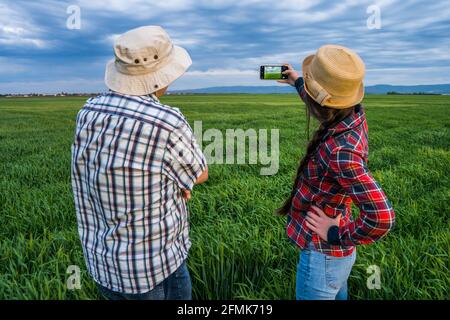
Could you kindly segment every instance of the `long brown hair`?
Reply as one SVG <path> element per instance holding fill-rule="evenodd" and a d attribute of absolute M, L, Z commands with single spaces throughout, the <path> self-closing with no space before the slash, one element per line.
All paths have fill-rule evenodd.
<path fill-rule="evenodd" d="M 286 215 L 289 211 L 296 191 L 298 179 L 315 151 L 322 141 L 329 128 L 334 126 L 341 121 L 352 114 L 359 106 L 359 105 L 343 109 L 335 109 L 322 106 L 316 102 L 307 94 L 304 99 L 306 107 L 307 127 L 307 133 L 309 139 L 309 128 L 311 115 L 320 122 L 320 126 L 314 133 L 312 138 L 307 145 L 305 156 L 301 159 L 290 195 L 286 200 L 281 207 L 274 212 L 279 215 Z"/>

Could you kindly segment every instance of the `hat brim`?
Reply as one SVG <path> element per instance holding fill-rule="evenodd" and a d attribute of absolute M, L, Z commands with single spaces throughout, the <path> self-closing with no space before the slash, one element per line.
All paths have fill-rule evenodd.
<path fill-rule="evenodd" d="M 108 62 L 106 66 L 105 77 L 105 83 L 108 88 L 119 93 L 130 95 L 147 95 L 155 92 L 169 85 L 184 74 L 192 64 L 192 61 L 187 51 L 179 46 L 174 46 L 172 53 L 168 58 L 167 63 L 162 67 L 156 71 L 151 73 L 140 75 L 129 75 L 119 72 L 115 66 L 115 61 L 114 59 Z"/>
<path fill-rule="evenodd" d="M 324 102 L 323 106 L 338 109 L 343 109 L 351 107 L 361 103 L 364 97 L 364 85 L 362 81 L 360 86 L 354 95 L 348 96 L 341 96 L 333 95 L 328 99 Z M 310 71 L 310 67 L 315 55 L 309 55 L 303 60 L 302 67 L 302 73 L 304 80 L 305 85 L 304 86 L 305 91 L 309 94 L 310 97 L 314 99 L 315 95 L 309 90 L 308 85 L 309 79 L 314 79 L 313 75 Z"/>

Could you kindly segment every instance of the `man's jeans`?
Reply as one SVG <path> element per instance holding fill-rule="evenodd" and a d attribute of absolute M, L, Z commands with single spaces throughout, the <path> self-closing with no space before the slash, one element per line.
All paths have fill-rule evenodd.
<path fill-rule="evenodd" d="M 100 292 L 105 299 L 112 300 L 192 300 L 192 287 L 190 275 L 185 262 L 172 274 L 161 283 L 156 286 L 155 288 L 148 292 L 140 294 L 129 294 L 116 292 L 97 284 Z"/>
<path fill-rule="evenodd" d="M 348 295 L 347 286 L 347 281 L 356 258 L 356 249 L 351 255 L 344 257 L 334 257 L 316 251 L 310 247 L 312 249 L 302 250 L 297 268 L 297 273 L 296 296 L 297 300 L 346 300 Z"/>

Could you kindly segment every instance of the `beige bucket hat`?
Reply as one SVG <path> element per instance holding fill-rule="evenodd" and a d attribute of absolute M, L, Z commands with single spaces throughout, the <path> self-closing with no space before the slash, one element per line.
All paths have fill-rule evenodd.
<path fill-rule="evenodd" d="M 364 89 L 363 80 L 365 73 L 365 65 L 361 58 L 353 51 L 345 47 L 337 45 L 326 45 L 319 48 L 316 54 L 306 57 L 303 62 L 302 71 L 305 84 L 305 91 L 318 103 L 323 106 L 332 108 L 341 109 L 353 106 L 361 102 L 364 96 Z"/>
<path fill-rule="evenodd" d="M 139 28 L 133 29 L 123 34 L 116 39 L 114 45 L 115 58 L 107 63 L 105 75 L 105 82 L 108 88 L 119 93 L 131 95 L 147 95 L 155 92 L 167 86 L 185 73 L 192 63 L 192 60 L 186 50 L 173 44 L 169 36 L 164 29 L 158 26 L 145 26 Z"/>

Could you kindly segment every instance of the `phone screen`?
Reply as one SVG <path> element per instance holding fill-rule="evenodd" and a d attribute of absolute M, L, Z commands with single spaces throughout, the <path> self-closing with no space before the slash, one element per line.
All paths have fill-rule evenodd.
<path fill-rule="evenodd" d="M 265 65 L 267 66 L 261 66 L 260 73 L 260 78 L 264 80 L 275 80 L 286 79 L 287 77 L 281 73 L 287 69 L 287 67 L 285 66 L 271 66 Z"/>

